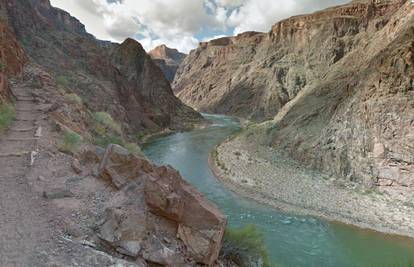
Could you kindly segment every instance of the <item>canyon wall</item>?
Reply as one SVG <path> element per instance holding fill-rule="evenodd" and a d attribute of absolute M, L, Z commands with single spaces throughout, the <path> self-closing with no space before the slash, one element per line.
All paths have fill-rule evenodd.
<path fill-rule="evenodd" d="M 85 31 L 85 27 L 80 22 L 65 11 L 52 7 L 48 0 L 1 0 L 0 4 L 8 19 L 8 23 L 31 59 L 53 75 L 64 90 L 78 94 L 92 111 L 107 111 L 117 120 L 121 122 L 124 129 L 131 134 L 146 130 L 157 131 L 168 128 L 179 129 L 190 127 L 201 120 L 201 116 L 190 108 L 181 103 L 174 95 L 168 82 L 160 70 L 155 65 L 138 42 L 128 40 L 120 45 L 97 40 Z M 121 59 L 132 58 L 136 59 L 133 65 L 130 59 L 125 63 Z"/>
<path fill-rule="evenodd" d="M 240 116 L 257 121 L 270 120 L 270 122 L 259 126 L 251 137 L 256 140 L 260 134 L 265 144 L 284 150 L 297 160 L 325 172 L 368 184 L 407 186 L 414 186 L 414 134 L 413 60 L 414 44 L 414 5 L 409 1 L 391 0 L 387 1 L 354 1 L 345 5 L 331 8 L 308 15 L 296 16 L 282 21 L 274 25 L 269 33 L 248 32 L 235 37 L 223 38 L 206 43 L 201 43 L 199 48 L 193 50 L 180 67 L 174 82 L 174 90 L 183 101 L 199 110 Z"/>
<path fill-rule="evenodd" d="M 387 17 L 398 9 L 402 1 L 380 1 L 377 5 L 371 2 L 355 1 L 347 5 L 331 8 L 308 15 L 297 16 L 276 23 L 268 33 L 246 32 L 234 37 L 227 37 L 203 43 L 196 49 L 191 52 L 181 65 L 173 84 L 173 89 L 184 102 L 201 111 L 231 114 L 259 121 L 273 118 L 282 107 L 296 96 L 303 88 L 321 79 L 333 66 L 350 52 L 358 47 L 366 32 L 375 32 L 386 24 Z"/>

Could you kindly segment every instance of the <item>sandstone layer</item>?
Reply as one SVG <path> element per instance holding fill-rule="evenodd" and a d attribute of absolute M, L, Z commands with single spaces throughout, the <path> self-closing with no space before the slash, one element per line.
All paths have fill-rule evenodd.
<path fill-rule="evenodd" d="M 149 52 L 149 54 L 153 60 L 159 67 L 163 72 L 166 78 L 171 82 L 173 81 L 180 64 L 186 56 L 186 54 L 180 52 L 176 49 L 170 48 L 164 45 L 160 45 L 155 48 Z"/>
<path fill-rule="evenodd" d="M 331 8 L 312 14 L 293 17 L 275 24 L 269 33 L 245 33 L 236 37 L 224 38 L 202 44 L 187 57 L 181 66 L 174 82 L 174 89 L 184 102 L 202 111 L 225 113 L 257 120 L 271 119 L 269 123 L 252 128 L 251 138 L 257 141 L 261 135 L 263 143 L 285 151 L 297 160 L 330 174 L 369 185 L 412 187 L 414 182 L 414 138 L 414 107 L 413 103 L 414 83 L 414 7 L 410 1 L 391 0 L 387 1 L 354 1 L 346 5 Z"/>

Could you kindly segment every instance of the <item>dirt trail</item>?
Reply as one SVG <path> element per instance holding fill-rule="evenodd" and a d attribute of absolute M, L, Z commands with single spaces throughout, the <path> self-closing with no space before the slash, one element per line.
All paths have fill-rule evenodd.
<path fill-rule="evenodd" d="M 6 133 L 0 137 L 0 266 L 44 266 L 48 252 L 48 248 L 53 239 L 54 233 L 53 220 L 49 211 L 49 203 L 40 196 L 32 191 L 25 177 L 30 170 L 31 156 L 32 151 L 36 151 L 37 141 L 35 136 L 37 129 L 41 126 L 43 115 L 41 111 L 37 109 L 37 104 L 27 88 L 14 88 L 13 93 L 17 99 L 15 104 L 16 112 L 16 119 Z"/>
<path fill-rule="evenodd" d="M 16 112 L 16 119 L 5 133 L 0 136 L 0 267 L 9 267 L 82 266 L 88 267 L 99 266 L 141 266 L 114 257 L 86 246 L 77 240 L 72 240 L 65 234 L 65 230 L 68 214 L 64 212 L 50 200 L 43 197 L 41 192 L 33 187 L 32 176 L 36 174 L 36 169 L 48 167 L 43 161 L 48 151 L 41 151 L 45 149 L 39 145 L 47 138 L 51 138 L 48 129 L 47 111 L 42 111 L 46 105 L 36 101 L 37 97 L 32 96 L 30 82 L 19 81 L 12 84 L 13 94 L 16 98 L 15 106 Z M 47 187 L 53 187 L 54 182 L 57 178 L 53 176 L 53 170 L 43 169 L 47 175 Z M 33 152 L 37 153 L 33 166 L 31 164 Z"/>

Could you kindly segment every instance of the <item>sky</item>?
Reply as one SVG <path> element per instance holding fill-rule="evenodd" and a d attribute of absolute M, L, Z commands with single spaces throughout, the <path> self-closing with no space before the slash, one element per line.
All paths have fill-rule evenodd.
<path fill-rule="evenodd" d="M 65 10 L 77 18 L 85 25 L 88 32 L 94 35 L 99 39 L 120 42 L 130 37 L 139 41 L 147 51 L 162 43 L 186 53 L 197 47 L 200 41 L 206 41 L 220 37 L 235 35 L 245 31 L 257 31 L 268 32 L 273 24 L 282 19 L 295 15 L 312 12 L 323 8 L 348 2 L 351 0 L 50 0 L 52 5 Z"/>

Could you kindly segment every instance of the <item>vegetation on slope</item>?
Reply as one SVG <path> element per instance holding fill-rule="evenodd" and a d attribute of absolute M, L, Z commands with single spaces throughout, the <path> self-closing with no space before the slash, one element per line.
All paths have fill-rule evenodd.
<path fill-rule="evenodd" d="M 13 105 L 8 103 L 2 103 L 4 104 L 0 104 L 0 133 L 7 129 L 10 125 L 13 120 L 14 120 L 15 116 L 15 110 Z"/>
<path fill-rule="evenodd" d="M 238 266 L 243 267 L 255 266 L 274 267 L 274 265 L 270 262 L 266 246 L 264 241 L 263 234 L 259 231 L 255 225 L 247 225 L 242 228 L 236 229 L 227 228 L 224 238 L 223 245 L 221 252 L 221 257 L 230 260 L 238 265 Z"/>

